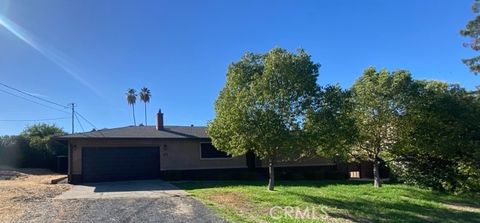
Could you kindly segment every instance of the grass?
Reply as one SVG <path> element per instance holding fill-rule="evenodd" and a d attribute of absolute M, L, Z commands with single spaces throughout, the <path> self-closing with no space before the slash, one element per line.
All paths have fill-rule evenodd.
<path fill-rule="evenodd" d="M 198 199 L 205 203 L 226 219 L 233 222 L 384 222 L 480 222 L 480 195 L 451 195 L 400 184 L 384 184 L 382 188 L 374 189 L 370 182 L 343 181 L 328 181 L 314 182 L 310 181 L 292 182 L 278 182 L 274 191 L 270 192 L 266 190 L 265 182 L 254 181 L 250 182 L 239 181 L 203 182 L 196 181 L 194 182 L 176 182 L 175 185 L 184 189 Z M 310 216 L 304 215 L 304 219 L 297 213 L 295 208 L 299 209 L 301 215 L 308 208 Z M 270 209 L 274 206 L 273 218 L 270 214 Z M 314 208 L 316 212 L 316 219 L 312 218 Z M 326 211 L 326 216 L 322 211 Z"/>

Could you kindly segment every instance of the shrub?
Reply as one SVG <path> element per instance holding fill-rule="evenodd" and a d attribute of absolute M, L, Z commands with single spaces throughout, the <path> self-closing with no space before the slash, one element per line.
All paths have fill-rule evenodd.
<path fill-rule="evenodd" d="M 421 187 L 435 189 L 433 190 L 459 193 L 468 192 L 480 192 L 480 170 L 479 163 L 466 160 L 457 160 L 436 156 L 421 154 L 402 159 L 401 161 L 393 162 L 391 166 L 393 173 L 397 176 L 399 181 L 409 184 Z"/>
<path fill-rule="evenodd" d="M 64 134 L 63 130 L 54 125 L 38 124 L 26 128 L 19 136 L 4 136 L 0 138 L 1 141 L 0 146 L 0 164 L 14 167 L 27 168 L 46 168 L 55 169 L 56 165 L 56 156 L 61 155 L 67 155 L 67 147 L 53 139 L 53 136 L 57 135 Z"/>

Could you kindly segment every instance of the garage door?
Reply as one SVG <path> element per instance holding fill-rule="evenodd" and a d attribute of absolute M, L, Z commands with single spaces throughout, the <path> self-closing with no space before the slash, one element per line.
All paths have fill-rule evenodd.
<path fill-rule="evenodd" d="M 112 181 L 127 180 L 154 179 L 159 177 L 160 169 L 160 152 L 158 147 L 82 147 L 82 165 L 83 181 L 86 182 Z"/>

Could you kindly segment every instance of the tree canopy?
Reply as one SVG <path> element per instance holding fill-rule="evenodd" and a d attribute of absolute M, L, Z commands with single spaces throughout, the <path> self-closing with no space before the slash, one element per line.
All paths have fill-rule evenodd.
<path fill-rule="evenodd" d="M 472 10 L 475 14 L 475 18 L 469 21 L 464 29 L 461 30 L 460 33 L 462 36 L 470 38 L 470 42 L 463 44 L 475 51 L 480 51 L 480 12 L 479 8 L 480 4 L 480 0 L 476 0 L 472 6 Z M 478 74 L 480 71 L 480 56 L 475 56 L 468 59 L 464 59 L 463 61 L 470 69 L 473 73 Z"/>
<path fill-rule="evenodd" d="M 129 88 L 125 94 L 126 94 L 127 103 L 132 106 L 132 113 L 134 124 L 135 127 L 136 125 L 135 109 L 135 105 L 137 98 L 137 94 L 135 89 L 131 88 Z"/>
<path fill-rule="evenodd" d="M 352 117 L 353 107 L 350 90 L 342 90 L 340 86 L 336 85 L 333 85 L 322 88 L 313 104 L 312 109 L 307 112 L 305 125 L 306 137 L 309 146 L 304 148 L 308 151 L 312 152 L 309 148 L 314 148 L 313 152 L 322 157 L 338 158 L 343 160 L 347 160 L 353 143 L 357 135 L 357 130 L 354 121 Z"/>
<path fill-rule="evenodd" d="M 392 73 L 385 70 L 377 71 L 373 68 L 369 68 L 364 71 L 362 76 L 356 81 L 352 88 L 352 92 L 353 108 L 352 117 L 355 121 L 355 128 L 358 134 L 354 141 L 353 146 L 352 155 L 363 160 L 369 160 L 374 162 L 374 186 L 381 186 L 378 166 L 381 159 L 389 155 L 395 145 L 400 139 L 399 129 L 401 128 L 400 119 L 408 113 L 406 109 L 412 98 L 412 94 L 414 87 L 413 80 L 407 71 L 397 71 Z"/>
<path fill-rule="evenodd" d="M 55 125 L 51 125 L 43 123 L 39 124 L 36 124 L 28 127 L 24 129 L 20 135 L 20 136 L 29 141 L 29 145 L 33 148 L 42 149 L 51 149 L 52 137 L 66 134 L 63 130 L 63 129 L 58 127 Z"/>
<path fill-rule="evenodd" d="M 269 161 L 270 176 L 269 189 L 273 191 L 274 179 L 274 167 L 276 160 L 298 152 L 298 144 L 303 136 L 302 132 L 306 112 L 318 93 L 317 80 L 319 65 L 311 61 L 310 56 L 303 50 L 299 50 L 294 54 L 279 48 L 275 48 L 265 54 L 257 54 L 247 53 L 237 62 L 230 65 L 228 69 L 226 83 L 215 104 L 216 117 L 208 124 L 208 132 L 214 145 L 219 149 L 234 155 L 240 155 L 250 151 L 260 158 Z"/>
<path fill-rule="evenodd" d="M 451 84 L 435 81 L 416 81 L 418 93 L 408 108 L 408 112 L 402 121 L 401 138 L 392 154 L 394 161 L 391 166 L 399 177 L 406 182 L 439 190 L 458 191 L 480 191 L 480 104 L 477 96 L 456 84 Z"/>
<path fill-rule="evenodd" d="M 377 188 L 381 185 L 379 171 L 379 167 L 381 160 L 388 156 L 400 138 L 399 129 L 401 128 L 400 121 L 406 113 L 406 108 L 413 96 L 414 83 L 409 73 L 405 71 L 397 71 L 392 73 L 386 70 L 378 71 L 372 67 L 365 70 L 362 76 L 355 82 L 350 91 L 343 91 L 338 87 L 329 87 L 321 93 L 316 108 L 309 117 L 306 127 L 317 153 L 331 157 L 336 156 L 342 157 L 348 160 L 354 160 L 373 161 L 374 184 Z"/>
<path fill-rule="evenodd" d="M 54 136 L 62 135 L 66 134 L 63 130 L 55 125 L 51 125 L 42 123 L 26 127 L 19 136 L 8 136 L 0 137 L 0 164 L 9 165 L 19 167 L 34 167 L 51 168 L 55 167 L 55 157 L 58 155 L 67 155 L 67 147 L 53 139 Z"/>

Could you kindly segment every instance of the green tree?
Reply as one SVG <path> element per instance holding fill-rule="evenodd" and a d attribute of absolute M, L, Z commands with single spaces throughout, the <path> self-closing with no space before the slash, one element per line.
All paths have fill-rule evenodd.
<path fill-rule="evenodd" d="M 472 5 L 472 9 L 476 17 L 473 20 L 469 21 L 464 29 L 459 32 L 463 36 L 470 38 L 470 42 L 463 45 L 469 47 L 475 51 L 480 51 L 480 17 L 479 12 L 480 0 L 475 0 L 474 4 Z M 472 58 L 462 60 L 470 69 L 473 73 L 478 74 L 480 71 L 480 56 L 476 56 Z"/>
<path fill-rule="evenodd" d="M 149 89 L 145 87 L 143 87 L 140 92 L 140 98 L 144 103 L 145 107 L 144 108 L 145 125 L 147 125 L 147 103 L 149 103 L 151 97 L 151 93 Z"/>
<path fill-rule="evenodd" d="M 66 134 L 63 129 L 53 124 L 53 125 L 43 123 L 41 124 L 37 124 L 30 126 L 23 130 L 20 136 L 28 140 L 30 147 L 35 148 L 41 149 L 52 150 L 53 151 L 51 146 L 53 142 L 52 137 Z"/>
<path fill-rule="evenodd" d="M 132 112 L 133 116 L 134 126 L 136 126 L 135 110 L 135 106 L 137 95 L 135 89 L 129 88 L 127 91 L 126 95 L 127 103 L 132 106 Z"/>
<path fill-rule="evenodd" d="M 401 128 L 400 121 L 402 117 L 406 115 L 406 109 L 412 98 L 412 93 L 414 89 L 414 83 L 409 73 L 405 71 L 399 71 L 391 73 L 386 70 L 382 70 L 378 72 L 373 68 L 369 68 L 364 71 L 362 76 L 356 81 L 352 88 L 352 100 L 353 106 L 352 117 L 355 121 L 355 128 L 358 132 L 349 155 L 357 159 L 373 161 L 374 187 L 381 187 L 379 168 L 381 160 L 388 156 L 391 152 L 394 146 L 400 140 L 399 128 Z"/>
<path fill-rule="evenodd" d="M 55 164 L 55 155 L 66 155 L 66 147 L 52 138 L 55 136 L 67 134 L 63 130 L 55 125 L 43 124 L 36 124 L 28 127 L 24 130 L 22 132 L 17 139 L 18 148 L 17 146 L 16 149 L 20 149 L 23 157 L 23 166 L 30 167 L 48 167 L 52 168 Z"/>
<path fill-rule="evenodd" d="M 391 166 L 401 179 L 408 183 L 440 190 L 461 192 L 466 191 L 480 191 L 480 104 L 477 96 L 459 86 L 436 81 L 417 81 L 418 91 L 414 101 L 409 105 L 407 114 L 402 120 L 401 134 L 404 135 L 398 143 L 396 148 L 393 152 L 394 161 Z"/>
<path fill-rule="evenodd" d="M 242 155 L 251 150 L 260 158 L 267 161 L 269 165 L 269 177 L 268 190 L 274 190 L 274 173 L 275 163 L 284 157 L 298 153 L 302 143 L 305 115 L 318 91 L 317 80 L 319 65 L 312 62 L 310 57 L 304 50 L 298 50 L 296 54 L 290 53 L 283 49 L 275 48 L 265 54 L 257 54 L 247 53 L 237 62 L 230 65 L 228 69 L 226 83 L 215 103 L 216 116 L 208 125 L 208 132 L 215 147 L 233 155 Z"/>
<path fill-rule="evenodd" d="M 307 114 L 307 118 L 305 124 L 305 128 L 310 146 L 307 148 L 314 148 L 313 152 L 320 156 L 343 160 L 347 160 L 352 145 L 357 135 L 357 131 L 355 125 L 355 121 L 352 117 L 353 105 L 351 98 L 351 92 L 348 90 L 343 90 L 338 86 L 327 86 L 319 92 L 318 96 L 313 105 L 311 110 Z"/>

